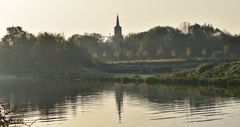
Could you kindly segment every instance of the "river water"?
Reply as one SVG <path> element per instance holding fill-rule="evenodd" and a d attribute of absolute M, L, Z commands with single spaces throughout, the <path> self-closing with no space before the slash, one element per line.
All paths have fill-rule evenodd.
<path fill-rule="evenodd" d="M 58 80 L 0 80 L 0 103 L 14 112 L 16 116 L 23 118 L 26 124 L 30 124 L 34 121 L 37 120 L 31 127 L 177 127 L 215 127 L 238 127 L 240 124 L 240 87 L 221 87 L 211 86 L 181 85 L 167 85 L 161 84 L 153 86 L 142 84 L 130 84 L 108 83 L 86 82 Z"/>

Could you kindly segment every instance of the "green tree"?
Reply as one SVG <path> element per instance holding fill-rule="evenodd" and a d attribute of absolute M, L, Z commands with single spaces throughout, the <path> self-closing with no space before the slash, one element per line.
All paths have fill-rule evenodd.
<path fill-rule="evenodd" d="M 36 39 L 34 35 L 22 30 L 22 28 L 20 27 L 8 27 L 7 29 L 7 33 L 2 39 L 2 49 L 7 65 L 6 67 L 10 70 L 17 72 L 21 72 L 30 71 L 31 69 L 32 64 L 31 53 L 31 49 L 36 42 Z"/>

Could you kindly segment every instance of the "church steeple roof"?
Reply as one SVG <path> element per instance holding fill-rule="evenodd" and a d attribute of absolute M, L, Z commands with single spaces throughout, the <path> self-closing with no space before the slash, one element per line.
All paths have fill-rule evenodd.
<path fill-rule="evenodd" d="M 119 20 L 119 16 L 117 14 L 117 17 L 116 26 L 120 26 Z"/>
<path fill-rule="evenodd" d="M 122 31 L 122 27 L 120 26 L 119 17 L 117 14 L 116 25 L 114 28 L 114 36 L 115 40 L 119 40 L 118 41 L 123 39 Z"/>

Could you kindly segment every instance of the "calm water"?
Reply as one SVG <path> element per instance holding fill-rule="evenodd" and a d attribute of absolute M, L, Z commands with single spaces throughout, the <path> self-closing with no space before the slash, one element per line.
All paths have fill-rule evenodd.
<path fill-rule="evenodd" d="M 240 88 L 231 88 L 203 86 L 180 86 L 176 85 L 172 86 L 165 85 L 153 86 L 130 84 L 126 85 L 120 84 L 87 83 L 74 81 L 47 81 L 40 80 L 36 81 L 22 80 L 0 80 L 0 102 L 15 112 L 15 114 L 22 117 L 27 124 L 37 119 L 40 119 L 31 127 L 161 127 L 211 127 L 215 126 L 220 127 L 236 127 L 240 125 Z"/>

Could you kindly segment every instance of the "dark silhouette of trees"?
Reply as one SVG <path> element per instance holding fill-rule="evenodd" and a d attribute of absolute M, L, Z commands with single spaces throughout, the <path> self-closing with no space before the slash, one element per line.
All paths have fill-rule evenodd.
<path fill-rule="evenodd" d="M 133 59 L 150 59 L 173 58 L 184 58 L 191 59 L 197 58 L 206 59 L 206 58 L 210 59 L 215 58 L 213 59 L 222 58 L 239 58 L 239 52 L 240 42 L 239 35 L 232 35 L 226 32 L 212 26 L 213 25 L 207 24 L 201 25 L 197 24 L 191 25 L 188 23 L 184 23 L 182 30 L 177 29 L 172 27 L 161 27 L 159 26 L 142 33 L 136 33 L 127 35 L 122 42 L 124 44 L 119 44 L 120 47 L 118 47 L 123 53 L 130 49 Z M 121 59 L 126 60 L 129 58 L 125 57 Z M 113 41 L 112 43 L 117 43 Z"/>
<path fill-rule="evenodd" d="M 67 47 L 67 42 L 64 37 L 60 34 L 42 33 L 41 33 L 36 37 L 37 41 L 32 50 L 32 57 L 34 60 L 34 68 L 38 70 L 39 71 L 43 71 L 54 70 L 56 71 L 61 68 L 63 69 L 71 65 L 72 60 L 70 58 L 70 51 Z"/>
<path fill-rule="evenodd" d="M 56 34 L 44 32 L 45 33 L 40 33 L 36 36 L 25 31 L 23 31 L 21 27 L 8 27 L 7 30 L 7 34 L 2 38 L 0 52 L 0 62 L 1 72 L 19 74 L 26 74 L 30 73 L 35 74 L 42 74 L 47 73 L 45 74 L 54 73 L 63 73 L 68 71 L 72 71 L 82 67 L 89 67 L 94 65 L 98 61 L 94 59 L 90 51 L 96 51 L 97 46 L 100 41 L 101 35 L 97 34 L 82 35 L 82 36 L 75 35 L 71 37 L 67 40 L 65 38 L 62 34 Z"/>
<path fill-rule="evenodd" d="M 78 55 L 85 55 L 87 56 L 83 56 L 81 57 L 87 58 L 91 57 L 96 59 L 100 56 L 101 56 L 100 44 L 103 43 L 103 39 L 102 35 L 95 33 L 91 34 L 77 35 L 78 34 L 71 36 L 68 40 L 68 42 L 73 44 L 77 48 L 81 49 L 81 51 L 85 53 L 81 54 Z"/>
<path fill-rule="evenodd" d="M 25 31 L 23 31 L 21 27 L 10 27 L 8 28 L 7 29 L 7 35 L 5 35 L 2 39 L 1 59 L 2 64 L 0 65 L 6 69 L 15 70 L 13 71 L 21 72 L 22 67 L 23 68 L 27 69 L 24 71 L 28 71 L 31 67 L 32 66 L 31 61 L 31 56 L 30 58 L 31 53 L 31 49 L 36 41 L 36 39 L 33 34 L 28 33 Z"/>
<path fill-rule="evenodd" d="M 53 73 L 51 72 L 62 73 L 69 71 L 76 71 L 80 68 L 90 68 L 102 61 L 132 60 L 155 59 L 170 59 L 175 58 L 198 59 L 240 58 L 240 35 L 233 35 L 225 31 L 223 31 L 208 24 L 201 25 L 197 24 L 191 25 L 185 22 L 182 26 L 182 30 L 167 26 L 165 27 L 158 26 L 147 31 L 139 33 L 132 33 L 128 35 L 121 41 L 110 38 L 106 41 L 102 35 L 96 33 L 80 35 L 77 34 L 73 35 L 67 39 L 61 34 L 56 34 L 44 32 L 45 33 L 40 33 L 36 36 L 23 30 L 21 27 L 11 27 L 7 28 L 7 33 L 0 41 L 1 45 L 0 50 L 0 72 L 20 74 L 29 73 Z"/>

